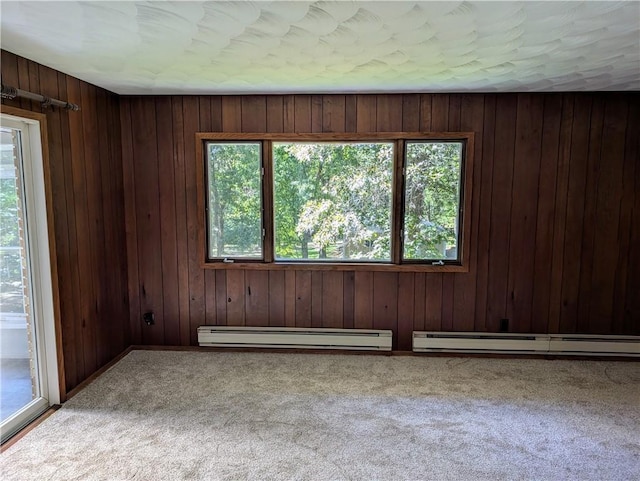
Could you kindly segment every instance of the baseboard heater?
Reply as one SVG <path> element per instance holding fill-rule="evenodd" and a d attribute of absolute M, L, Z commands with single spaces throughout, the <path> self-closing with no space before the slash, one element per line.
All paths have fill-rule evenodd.
<path fill-rule="evenodd" d="M 560 334 L 525 334 L 501 333 L 447 332 L 413 331 L 413 352 L 420 352 L 501 353 L 514 354 L 568 355 L 584 355 L 634 357 L 640 357 L 640 336 L 611 336 Z"/>
<path fill-rule="evenodd" d="M 387 351 L 392 350 L 392 330 L 341 329 L 317 328 L 244 327 L 219 326 L 199 326 L 198 331 L 198 341 L 200 346 L 213 347 L 229 347 L 244 348 L 248 347 L 263 348 L 290 348 L 360 350 Z"/>

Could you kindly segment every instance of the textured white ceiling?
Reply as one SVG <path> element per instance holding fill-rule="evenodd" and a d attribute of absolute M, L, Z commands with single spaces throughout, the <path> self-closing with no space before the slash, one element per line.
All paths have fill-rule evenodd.
<path fill-rule="evenodd" d="M 65 2 L 1 1 L 2 48 L 121 94 L 355 92 L 640 90 L 640 2 L 473 2 L 354 1 L 194 2 Z"/>

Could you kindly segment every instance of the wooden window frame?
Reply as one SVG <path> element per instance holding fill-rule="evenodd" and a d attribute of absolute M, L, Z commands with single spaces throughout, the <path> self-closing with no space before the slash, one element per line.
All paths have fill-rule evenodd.
<path fill-rule="evenodd" d="M 381 132 L 359 133 L 206 133 L 195 134 L 198 213 L 198 258 L 202 268 L 207 269 L 300 270 L 419 272 L 469 272 L 469 267 L 474 140 L 474 132 Z M 392 188 L 392 216 L 391 261 L 373 262 L 342 262 L 299 260 L 276 261 L 274 257 L 274 238 L 273 171 L 272 142 L 315 142 L 370 142 L 383 141 L 395 143 Z M 457 263 L 448 262 L 443 265 L 437 265 L 421 260 L 402 260 L 402 226 L 403 222 L 405 141 L 460 141 L 463 145 L 461 172 L 460 217 L 459 225 L 462 231 L 460 236 L 459 259 Z M 207 163 L 205 146 L 208 141 L 245 142 L 262 142 L 262 160 L 264 171 L 262 192 L 263 208 L 263 227 L 265 231 L 263 238 L 263 261 L 235 259 L 231 262 L 209 259 L 207 245 L 207 220 L 205 183 L 207 178 L 205 170 Z"/>

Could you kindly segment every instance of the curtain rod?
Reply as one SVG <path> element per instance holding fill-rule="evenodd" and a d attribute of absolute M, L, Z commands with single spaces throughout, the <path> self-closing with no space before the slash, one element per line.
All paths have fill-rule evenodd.
<path fill-rule="evenodd" d="M 1 84 L 1 97 L 5 99 L 13 99 L 17 97 L 23 98 L 39 102 L 41 101 L 42 107 L 57 106 L 68 110 L 79 111 L 80 107 L 76 104 L 71 103 L 51 98 L 16 88 Z"/>

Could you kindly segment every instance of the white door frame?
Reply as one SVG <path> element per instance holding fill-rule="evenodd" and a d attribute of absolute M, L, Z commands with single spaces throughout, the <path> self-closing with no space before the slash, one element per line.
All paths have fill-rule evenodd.
<path fill-rule="evenodd" d="M 57 271 L 55 255 L 55 242 L 51 201 L 51 191 L 47 150 L 46 119 L 45 115 L 7 107 L 3 105 L 1 116 L 2 125 L 13 128 L 18 128 L 23 132 L 22 136 L 24 193 L 24 201 L 26 208 L 27 246 L 30 268 L 33 321 L 36 325 L 35 332 L 36 352 L 42 397 L 33 401 L 2 423 L 2 443 L 37 417 L 49 407 L 60 403 L 63 397 L 64 381 L 63 374 L 58 367 L 63 365 L 59 332 L 60 320 Z"/>

